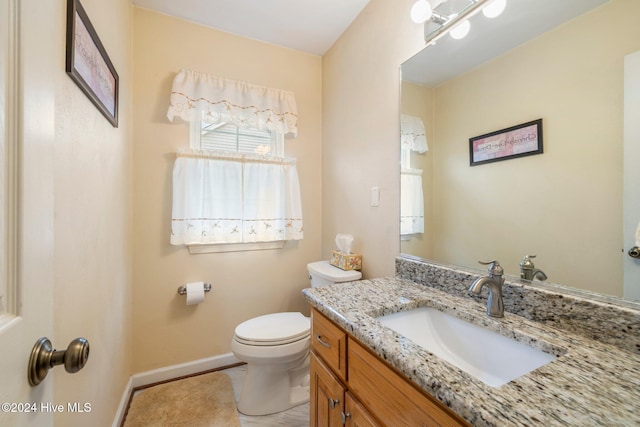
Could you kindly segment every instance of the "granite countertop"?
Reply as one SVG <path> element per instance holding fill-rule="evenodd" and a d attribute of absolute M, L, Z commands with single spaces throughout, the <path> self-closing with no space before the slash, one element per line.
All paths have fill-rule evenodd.
<path fill-rule="evenodd" d="M 491 318 L 486 315 L 486 305 L 482 305 L 470 298 L 465 298 L 399 278 L 379 278 L 303 290 L 304 297 L 310 304 L 333 321 L 424 390 L 438 399 L 474 426 L 529 426 L 533 425 L 606 426 L 640 425 L 640 355 L 572 332 L 529 320 L 507 312 L 504 318 Z M 419 306 L 430 306 L 558 356 L 556 360 L 500 387 L 492 387 L 423 349 L 380 323 L 374 317 L 414 308 Z"/>

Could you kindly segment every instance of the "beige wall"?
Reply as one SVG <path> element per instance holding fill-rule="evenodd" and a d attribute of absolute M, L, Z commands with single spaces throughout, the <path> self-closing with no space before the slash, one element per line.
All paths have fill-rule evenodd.
<path fill-rule="evenodd" d="M 55 425 L 111 425 L 121 397 L 131 373 L 131 208 L 131 71 L 131 8 L 128 0 L 109 1 L 83 0 L 83 5 L 120 77 L 119 127 L 114 129 L 64 71 L 65 45 L 66 0 L 56 0 L 56 34 L 43 34 L 39 37 L 54 37 L 56 41 L 55 63 L 50 64 L 50 78 L 55 87 L 55 117 L 40 120 L 55 120 L 54 176 L 55 234 L 54 336 L 52 341 L 56 349 L 64 349 L 70 341 L 79 336 L 87 338 L 90 344 L 90 355 L 86 368 L 71 376 L 61 366 L 51 372 L 55 382 L 53 403 L 67 406 L 65 402 L 91 403 L 91 412 L 83 414 L 59 413 L 55 415 Z"/>
<path fill-rule="evenodd" d="M 320 57 L 236 36 L 142 9 L 135 8 L 133 36 L 134 72 L 132 85 L 134 89 L 133 129 L 134 171 L 134 272 L 133 299 L 134 373 L 228 353 L 235 326 L 245 320 L 259 315 L 281 311 L 309 311 L 300 291 L 308 285 L 306 264 L 320 259 L 321 208 L 319 195 L 321 191 L 321 61 Z M 188 147 L 189 127 L 183 122 L 170 123 L 166 116 L 172 79 L 182 67 L 223 77 L 251 82 L 255 84 L 289 90 L 295 93 L 299 115 L 299 131 L 297 139 L 285 139 L 285 154 L 297 158 L 303 206 L 305 240 L 288 244 L 281 250 L 190 255 L 185 247 L 169 245 L 171 209 L 171 176 L 175 150 Z M 185 297 L 175 293 L 180 284 L 201 280 L 211 282 L 213 287 L 203 304 L 186 307 Z"/>
<path fill-rule="evenodd" d="M 550 281 L 618 296 L 622 295 L 621 231 L 622 205 L 622 134 L 623 56 L 640 49 L 640 27 L 636 24 L 640 13 L 640 2 L 633 0 L 615 0 L 481 67 L 436 89 L 436 150 L 435 173 L 436 195 L 436 232 L 435 259 L 473 267 L 477 260 L 499 258 L 507 273 L 519 275 L 519 262 L 525 254 L 538 254 L 535 264 L 547 273 Z M 543 118 L 544 136 L 544 154 L 473 167 L 469 167 L 468 138 L 539 118 Z"/>
<path fill-rule="evenodd" d="M 322 172 L 322 211 L 323 215 L 322 254 L 326 258 L 335 247 L 334 236 L 338 233 L 351 233 L 355 236 L 354 250 L 363 254 L 363 271 L 365 278 L 394 275 L 394 258 L 399 254 L 399 118 L 400 64 L 424 46 L 422 26 L 410 21 L 410 9 L 413 1 L 372 0 L 340 38 L 323 57 L 322 136 L 323 167 Z M 373 185 L 380 187 L 380 207 L 370 207 L 370 189 Z"/>

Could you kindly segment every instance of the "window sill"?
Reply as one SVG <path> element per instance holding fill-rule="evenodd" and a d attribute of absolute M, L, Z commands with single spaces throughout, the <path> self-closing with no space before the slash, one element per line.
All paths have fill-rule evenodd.
<path fill-rule="evenodd" d="M 265 250 L 280 249 L 284 247 L 285 241 L 275 241 L 273 242 L 241 243 L 231 244 L 195 244 L 187 245 L 189 249 L 190 254 L 216 253 L 229 252 L 239 252 L 261 250 Z"/>

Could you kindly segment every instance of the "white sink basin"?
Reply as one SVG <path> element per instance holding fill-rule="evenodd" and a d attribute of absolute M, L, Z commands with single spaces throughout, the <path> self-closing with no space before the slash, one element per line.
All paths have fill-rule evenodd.
<path fill-rule="evenodd" d="M 383 325 L 406 337 L 427 350 L 487 384 L 494 387 L 499 387 L 556 359 L 555 356 L 503 336 L 499 334 L 429 307 L 423 307 L 415 309 L 383 316 L 377 318 Z"/>

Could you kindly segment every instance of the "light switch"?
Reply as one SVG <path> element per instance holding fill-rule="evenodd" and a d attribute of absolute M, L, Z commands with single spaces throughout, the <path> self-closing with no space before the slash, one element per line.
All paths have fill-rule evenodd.
<path fill-rule="evenodd" d="M 380 192 L 379 187 L 375 186 L 371 188 L 371 206 L 373 207 L 377 207 L 379 206 L 380 198 Z"/>

